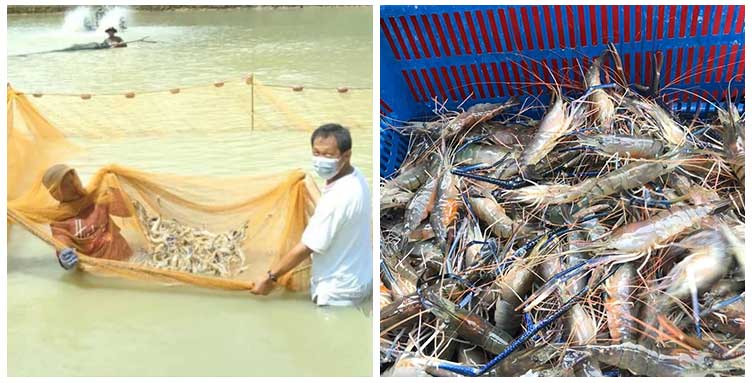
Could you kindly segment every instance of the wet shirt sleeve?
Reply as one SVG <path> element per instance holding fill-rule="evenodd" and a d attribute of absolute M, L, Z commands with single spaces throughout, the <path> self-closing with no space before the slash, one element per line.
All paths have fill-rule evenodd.
<path fill-rule="evenodd" d="M 115 188 L 109 187 L 103 194 L 99 199 L 98 203 L 106 206 L 109 214 L 119 217 L 130 217 L 131 215 L 128 209 L 126 200 L 121 191 Z"/>
<path fill-rule="evenodd" d="M 322 198 L 319 203 L 304 232 L 301 241 L 305 245 L 315 253 L 323 253 L 330 247 L 336 236 L 338 231 L 342 224 L 343 218 L 342 210 L 334 200 L 330 199 L 324 199 Z"/>
<path fill-rule="evenodd" d="M 52 223 L 51 226 L 51 233 L 54 238 L 59 241 L 66 246 L 72 247 L 74 245 L 71 239 L 71 233 L 67 229 L 64 223 Z"/>

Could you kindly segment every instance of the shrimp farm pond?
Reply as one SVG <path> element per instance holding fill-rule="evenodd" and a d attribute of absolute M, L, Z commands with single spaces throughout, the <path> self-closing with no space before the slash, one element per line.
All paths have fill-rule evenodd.
<path fill-rule="evenodd" d="M 81 29 L 80 11 L 8 15 L 8 81 L 16 90 L 28 92 L 28 98 L 50 122 L 82 150 L 64 161 L 77 170 L 85 185 L 97 170 L 111 163 L 164 174 L 230 177 L 276 173 L 300 168 L 310 173 L 310 129 L 295 129 L 291 120 L 313 124 L 314 118 L 301 114 L 293 120 L 261 103 L 273 96 L 279 105 L 303 105 L 316 113 L 316 118 L 339 118 L 345 102 L 349 120 L 338 121 L 351 128 L 353 139 L 353 164 L 371 179 L 372 9 L 368 7 L 239 8 L 215 10 L 188 9 L 165 11 L 148 11 L 120 7 L 113 10 L 128 26 L 117 34 L 127 41 L 147 38 L 157 43 L 133 43 L 129 47 L 20 56 L 30 52 L 54 50 L 81 43 L 103 42 L 105 33 Z M 370 376 L 372 372 L 372 313 L 357 308 L 332 309 L 316 308 L 307 293 L 275 292 L 267 297 L 256 297 L 247 292 L 224 292 L 119 279 L 63 270 L 55 259 L 55 250 L 15 224 L 8 233 L 8 375 L 13 376 Z M 253 72 L 258 84 L 271 85 L 256 94 L 256 130 L 247 129 L 248 88 L 240 79 Z M 319 103 L 317 94 L 331 94 L 335 102 Z M 306 86 L 303 92 L 292 92 L 288 85 Z M 349 93 L 337 94 L 336 87 L 352 87 Z M 235 79 L 219 89 L 214 82 Z M 122 97 L 124 92 L 135 92 L 135 98 Z M 178 95 L 167 92 L 180 87 Z M 79 94 L 94 95 L 84 100 Z"/>
<path fill-rule="evenodd" d="M 524 95 L 499 103 L 480 103 L 455 110 L 436 103 L 433 118 L 392 125 L 391 129 L 409 137 L 409 150 L 397 172 L 382 182 L 380 207 L 381 239 L 380 359 L 382 376 L 741 376 L 745 375 L 744 132 L 743 99 L 712 99 L 708 113 L 677 110 L 664 103 L 660 87 L 626 82 L 620 56 L 611 44 L 600 55 L 583 62 L 579 83 L 539 83 L 540 96 L 551 101 L 545 104 Z"/>

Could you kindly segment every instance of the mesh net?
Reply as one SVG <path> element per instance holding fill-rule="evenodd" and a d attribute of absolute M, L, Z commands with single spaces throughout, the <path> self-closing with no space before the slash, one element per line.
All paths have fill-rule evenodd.
<path fill-rule="evenodd" d="M 318 190 L 312 179 L 301 170 L 251 176 L 190 176 L 146 171 L 123 166 L 99 164 L 84 189 L 92 201 L 103 201 L 114 191 L 123 196 L 128 212 L 124 217 L 110 215 L 111 223 L 117 226 L 134 255 L 123 261 L 92 256 L 77 249 L 82 270 L 109 275 L 167 283 L 185 283 L 206 287 L 229 289 L 250 289 L 251 281 L 266 271 L 270 263 L 279 258 L 298 242 L 318 198 Z M 310 131 L 323 123 L 336 121 L 355 129 L 371 129 L 371 90 L 304 89 L 296 92 L 291 87 L 265 86 L 254 80 L 244 80 L 206 86 L 159 92 L 136 93 L 130 97 L 123 94 L 70 95 L 56 94 L 21 94 L 8 86 L 8 218 L 59 250 L 67 246 L 51 234 L 50 223 L 76 214 L 53 198 L 42 182 L 43 173 L 52 165 L 86 152 L 85 142 L 93 140 L 106 142 L 130 137 L 179 135 L 186 132 L 215 133 L 258 130 L 297 129 Z M 238 239 L 242 257 L 225 270 L 208 272 L 185 269 L 167 261 L 156 262 L 153 258 L 159 245 L 154 239 L 155 230 L 181 238 L 195 239 L 205 233 L 211 238 L 232 237 L 246 223 L 245 237 Z M 291 290 L 305 290 L 309 285 L 310 263 L 306 262 L 281 279 L 281 284 Z M 192 257 L 183 253 L 170 254 L 166 257 Z M 151 227 L 158 217 L 163 224 Z M 136 206 L 143 206 L 144 210 L 139 213 Z"/>
<path fill-rule="evenodd" d="M 352 129 L 371 129 L 371 89 L 347 89 L 343 93 L 334 88 L 304 88 L 296 92 L 291 86 L 263 85 L 258 79 L 249 79 L 218 82 L 221 86 L 212 85 L 144 92 L 134 92 L 132 98 L 125 97 L 127 92 L 115 94 L 45 94 L 41 97 L 30 97 L 30 101 L 54 126 L 59 127 L 68 135 L 91 139 L 116 139 L 136 135 L 160 136 L 199 131 L 214 133 L 247 132 L 258 130 L 296 130 L 311 131 L 322 124 L 335 121 Z"/>
<path fill-rule="evenodd" d="M 41 176 L 40 172 L 52 165 L 57 160 L 63 160 L 78 150 L 76 146 L 64 137 L 62 133 L 48 122 L 44 117 L 40 115 L 24 96 L 17 93 L 8 85 L 7 96 L 7 140 L 8 180 L 7 187 L 8 199 L 12 200 L 18 197 L 31 186 L 33 180 Z"/>

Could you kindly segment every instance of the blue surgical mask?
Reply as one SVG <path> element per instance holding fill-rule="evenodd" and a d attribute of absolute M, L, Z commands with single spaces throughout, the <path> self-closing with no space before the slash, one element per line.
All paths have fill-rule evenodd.
<path fill-rule="evenodd" d="M 320 177 L 326 180 L 330 179 L 336 175 L 338 171 L 339 159 L 337 158 L 329 158 L 318 156 L 313 156 L 312 163 L 313 161 L 313 168 Z"/>

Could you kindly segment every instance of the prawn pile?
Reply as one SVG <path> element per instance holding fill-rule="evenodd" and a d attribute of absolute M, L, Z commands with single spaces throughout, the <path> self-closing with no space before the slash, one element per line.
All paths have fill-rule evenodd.
<path fill-rule="evenodd" d="M 381 183 L 380 221 L 381 275 L 380 354 L 382 375 L 389 376 L 733 376 L 744 375 L 744 117 L 730 99 L 705 115 L 674 112 L 662 102 L 656 85 L 627 84 L 620 72 L 619 56 L 612 45 L 583 72 L 584 83 L 576 87 L 549 86 L 551 103 L 536 115 L 528 100 L 510 100 L 502 104 L 479 104 L 458 112 L 437 108 L 439 118 L 428 122 L 409 122 L 402 132 L 410 135 L 410 151 L 395 176 Z M 604 70 L 604 60 L 613 61 L 614 74 Z"/>
<path fill-rule="evenodd" d="M 245 268 L 245 257 L 242 250 L 242 242 L 246 237 L 248 226 L 247 222 L 237 229 L 224 233 L 215 234 L 206 230 L 194 228 L 184 225 L 173 219 L 168 219 L 158 216 L 150 216 L 143 205 L 134 200 L 134 207 L 149 243 L 147 252 L 139 255 L 137 262 L 150 267 L 191 273 L 211 276 L 228 277 L 234 276 L 242 272 Z"/>

